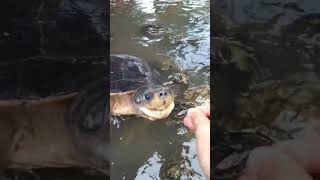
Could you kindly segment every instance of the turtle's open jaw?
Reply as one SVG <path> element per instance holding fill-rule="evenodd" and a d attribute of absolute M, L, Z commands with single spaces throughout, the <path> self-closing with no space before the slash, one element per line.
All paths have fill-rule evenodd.
<path fill-rule="evenodd" d="M 132 98 L 133 98 L 133 103 L 138 115 L 139 115 L 146 118 L 150 120 L 154 120 L 161 119 L 165 118 L 170 114 L 174 107 L 174 96 L 173 92 L 170 88 L 161 86 L 149 85 L 151 86 L 146 86 L 142 87 L 136 91 Z"/>

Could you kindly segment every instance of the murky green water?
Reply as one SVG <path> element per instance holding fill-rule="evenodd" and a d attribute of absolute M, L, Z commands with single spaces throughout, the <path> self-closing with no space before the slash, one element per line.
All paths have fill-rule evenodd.
<path fill-rule="evenodd" d="M 210 45 L 210 19 L 209 8 L 210 3 L 208 0 L 192 1 L 165 1 L 155 0 L 141 1 L 137 0 L 135 1 L 111 1 L 111 15 L 110 19 L 111 39 L 111 53 L 116 54 L 128 54 L 143 58 L 153 67 L 158 70 L 163 77 L 167 77 L 170 73 L 182 71 L 190 76 L 191 86 L 197 86 L 209 83 Z M 111 128 L 111 145 L 116 150 L 112 160 L 111 173 L 111 179 L 159 179 L 163 179 L 173 172 L 179 172 L 183 175 L 178 179 L 205 179 L 203 173 L 200 168 L 196 157 L 195 144 L 194 138 L 183 125 L 180 119 L 174 118 L 174 112 L 169 118 L 154 122 L 150 122 L 141 118 L 133 117 L 124 117 L 111 120 L 114 125 Z"/>

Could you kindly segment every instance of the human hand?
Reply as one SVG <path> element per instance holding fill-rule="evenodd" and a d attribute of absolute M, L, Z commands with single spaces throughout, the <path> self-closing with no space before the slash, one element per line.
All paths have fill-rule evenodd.
<path fill-rule="evenodd" d="M 319 136 L 311 136 L 309 137 L 305 137 L 300 139 L 296 139 L 280 142 L 268 147 L 259 147 L 253 150 L 250 154 L 247 164 L 247 169 L 245 174 L 241 176 L 238 180 L 280 180 L 312 180 L 311 173 L 319 174 L 320 170 L 320 157 L 319 150 L 320 152 Z"/>
<path fill-rule="evenodd" d="M 187 114 L 183 121 L 185 126 L 187 126 L 191 131 L 195 133 L 196 137 L 197 145 L 197 150 L 198 158 L 200 165 L 204 171 L 208 179 L 210 179 L 210 118 L 210 105 L 206 106 L 200 106 L 195 108 L 191 108 L 189 109 Z"/>
<path fill-rule="evenodd" d="M 206 105 L 208 106 L 199 106 L 195 108 L 190 108 L 186 116 L 183 120 L 185 126 L 187 127 L 193 132 L 197 134 L 201 131 L 199 130 L 207 129 L 209 128 L 210 130 L 210 105 Z"/>

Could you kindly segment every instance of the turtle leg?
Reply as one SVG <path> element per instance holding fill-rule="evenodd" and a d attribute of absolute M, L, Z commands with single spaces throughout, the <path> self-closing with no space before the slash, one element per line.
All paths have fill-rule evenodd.
<path fill-rule="evenodd" d="M 6 168 L 9 163 L 9 159 L 10 160 L 8 156 L 10 151 L 10 147 L 11 147 L 13 141 L 13 137 L 14 129 L 12 119 L 11 121 L 10 116 L 6 116 L 5 114 L 1 114 L 5 116 L 1 116 L 0 121 L 1 119 L 0 130 L 1 134 L 0 139 L 0 168 Z"/>
<path fill-rule="evenodd" d="M 82 131 L 87 132 L 93 132 L 98 130 L 103 127 L 107 124 L 107 115 L 109 112 L 109 108 L 107 108 L 107 97 L 105 93 L 105 79 L 99 80 L 91 84 L 82 91 L 78 96 L 76 101 L 73 105 L 71 112 L 71 116 L 75 118 L 74 121 Z"/>
<path fill-rule="evenodd" d="M 107 104 L 106 85 L 107 84 L 105 79 L 101 79 L 86 87 L 78 96 L 76 100 L 73 104 L 69 113 L 69 117 L 67 120 L 71 130 L 71 135 L 74 143 L 81 155 L 82 153 L 83 160 L 88 162 L 93 167 L 105 173 L 109 168 L 109 132 L 108 109 Z"/>
<path fill-rule="evenodd" d="M 10 152 L 14 152 L 18 150 L 22 145 L 23 147 L 24 139 L 27 134 L 33 136 L 34 134 L 34 130 L 32 124 L 32 119 L 28 113 L 26 112 L 29 111 L 21 107 L 19 112 L 26 118 L 24 119 L 26 120 L 17 122 L 17 120 L 15 120 L 13 121 L 14 125 L 14 132 L 12 141 L 12 145 L 10 149 Z"/>

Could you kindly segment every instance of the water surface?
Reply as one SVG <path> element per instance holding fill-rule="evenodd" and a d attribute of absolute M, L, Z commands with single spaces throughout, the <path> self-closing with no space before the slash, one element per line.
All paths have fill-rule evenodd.
<path fill-rule="evenodd" d="M 143 58 L 164 77 L 174 72 L 182 72 L 190 75 L 191 86 L 197 86 L 209 83 L 210 45 L 210 25 L 209 0 L 191 1 L 177 1 L 173 0 L 169 1 L 153 0 L 144 1 L 140 0 L 131 1 L 111 1 L 111 15 L 110 19 L 111 39 L 111 53 L 116 54 L 127 54 Z M 182 171 L 186 168 L 188 173 L 183 174 L 179 179 L 205 179 L 204 175 L 199 166 L 196 156 L 194 136 L 181 124 L 181 120 L 174 117 L 174 112 L 170 117 L 156 122 L 150 122 L 141 118 L 133 117 L 124 117 L 111 120 L 114 125 L 111 128 L 111 146 L 117 150 L 112 160 L 111 173 L 111 179 L 160 179 L 166 177 L 170 177 L 168 175 L 176 164 L 180 164 L 175 172 Z"/>
<path fill-rule="evenodd" d="M 298 79 L 319 79 L 320 75 L 319 57 L 320 53 L 319 49 L 320 41 L 320 10 L 319 1 L 309 0 L 302 1 L 296 0 L 278 1 L 280 0 L 216 0 L 213 11 L 216 20 L 213 26 L 216 46 L 216 51 L 223 55 L 215 59 L 217 65 L 214 69 L 215 77 L 215 94 L 218 117 L 217 120 L 226 127 L 234 122 L 238 122 L 237 127 L 250 127 L 250 119 L 242 122 L 238 112 L 234 117 L 228 119 L 227 116 L 233 113 L 237 107 L 235 104 L 239 97 L 250 96 L 249 86 L 254 84 L 263 83 L 269 80 L 284 80 L 298 74 L 303 74 Z M 260 123 L 261 126 L 266 125 L 259 121 L 265 117 L 278 117 L 277 111 L 272 111 L 273 113 L 266 113 L 259 117 L 253 117 L 251 122 Z M 250 109 L 253 113 L 263 105 L 265 105 L 264 110 L 269 108 L 276 107 L 276 101 L 271 101 L 270 103 L 260 104 Z M 298 100 L 294 107 L 297 109 L 307 109 L 307 105 L 301 106 Z M 281 112 L 288 108 L 284 106 L 278 109 Z M 274 122 L 274 118 L 269 118 L 268 123 Z M 222 135 L 217 133 L 216 137 Z M 226 179 L 236 179 L 234 178 L 223 178 Z M 234 172 L 229 172 L 229 176 Z M 247 106 L 242 104 L 243 107 Z"/>

